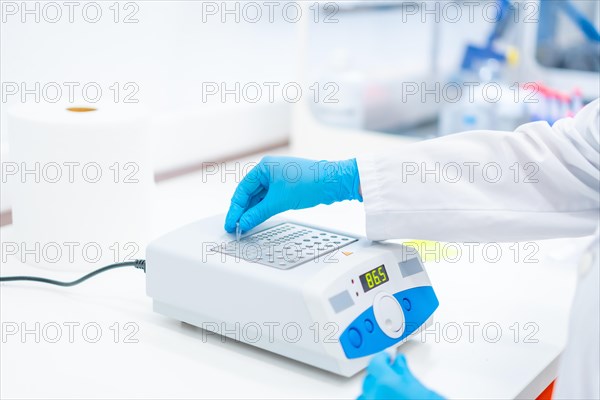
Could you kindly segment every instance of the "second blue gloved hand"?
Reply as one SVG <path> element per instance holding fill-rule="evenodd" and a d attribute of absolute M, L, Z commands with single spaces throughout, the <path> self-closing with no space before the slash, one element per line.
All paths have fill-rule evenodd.
<path fill-rule="evenodd" d="M 367 375 L 363 383 L 363 394 L 357 399 L 361 400 L 382 399 L 413 400 L 441 400 L 444 398 L 427 388 L 416 378 L 412 374 L 407 365 L 406 359 L 404 355 L 398 354 L 394 362 L 390 363 L 390 355 L 383 353 L 378 353 L 371 361 L 367 369 Z"/>
<path fill-rule="evenodd" d="M 318 161 L 289 157 L 265 157 L 242 180 L 234 193 L 225 223 L 225 230 L 230 233 L 235 231 L 237 221 L 242 231 L 248 231 L 272 216 L 287 210 L 308 208 L 321 204 L 330 204 L 334 202 L 345 200 L 362 200 L 359 190 L 360 183 L 357 165 L 355 159 L 334 162 L 326 161 Z"/>

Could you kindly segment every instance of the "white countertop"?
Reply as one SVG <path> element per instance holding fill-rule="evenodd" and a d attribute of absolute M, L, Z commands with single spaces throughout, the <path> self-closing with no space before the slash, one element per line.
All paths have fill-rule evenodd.
<path fill-rule="evenodd" d="M 132 268 L 108 272 L 72 289 L 32 283 L 2 283 L 0 304 L 3 334 L 1 346 L 1 398 L 355 398 L 360 394 L 364 372 L 346 379 L 228 339 L 225 343 L 215 336 L 204 337 L 202 330 L 153 313 L 151 301 L 145 294 L 145 280 L 141 271 Z M 576 273 L 565 246 L 573 248 L 573 241 L 541 241 L 536 263 L 515 263 L 508 248 L 499 263 L 486 262 L 478 251 L 473 262 L 427 262 L 426 266 L 440 302 L 433 326 L 424 337 L 415 337 L 400 349 L 407 355 L 410 368 L 426 384 L 443 395 L 453 398 L 495 398 L 535 397 L 556 377 L 558 357 L 566 342 L 568 313 L 575 286 Z M 226 211 L 235 185 L 234 180 L 222 181 L 199 172 L 160 183 L 158 187 L 158 206 L 154 219 L 158 232 L 164 232 L 187 222 Z M 345 203 L 296 212 L 294 216 L 323 224 L 333 224 L 340 229 L 364 234 L 364 220 L 361 203 Z M 73 272 L 43 271 L 10 258 L 1 264 L 1 275 L 32 274 L 67 280 L 82 274 Z M 37 342 L 35 335 L 5 335 L 13 327 L 34 329 L 36 322 L 42 335 Z M 3 241 L 10 237 L 12 227 L 0 229 Z M 56 324 L 63 329 L 57 344 L 49 341 L 56 336 Z M 99 326 L 103 334 L 96 343 L 91 343 Z M 497 327 L 503 329 L 499 341 L 493 342 Z M 76 324 L 70 343 L 68 323 Z M 127 333 L 138 343 L 125 343 Z M 81 330 L 87 324 L 88 341 Z M 474 327 L 469 336 L 469 323 Z"/>

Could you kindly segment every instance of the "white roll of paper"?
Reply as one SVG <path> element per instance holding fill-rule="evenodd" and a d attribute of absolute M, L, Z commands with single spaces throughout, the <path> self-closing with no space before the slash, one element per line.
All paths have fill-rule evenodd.
<path fill-rule="evenodd" d="M 12 255 L 29 264 L 60 269 L 86 270 L 101 264 L 109 264 L 142 257 L 150 229 L 149 223 L 154 182 L 150 157 L 152 142 L 148 127 L 149 118 L 143 110 L 134 105 L 86 107 L 73 107 L 45 104 L 21 105 L 8 112 L 9 159 L 3 167 L 3 178 L 11 185 L 12 207 L 14 231 L 8 244 L 3 238 L 3 253 Z"/>

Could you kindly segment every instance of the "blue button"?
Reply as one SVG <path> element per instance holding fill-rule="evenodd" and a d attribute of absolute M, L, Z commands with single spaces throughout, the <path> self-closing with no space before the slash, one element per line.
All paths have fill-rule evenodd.
<path fill-rule="evenodd" d="M 348 333 L 349 340 L 352 345 L 353 346 L 357 348 L 361 346 L 362 342 L 362 337 L 359 331 L 355 328 L 351 328 Z"/>
<path fill-rule="evenodd" d="M 403 298 L 402 303 L 403 308 L 407 311 L 410 311 L 412 306 L 410 300 L 407 298 Z"/>
<path fill-rule="evenodd" d="M 366 331 L 369 333 L 373 332 L 374 328 L 373 322 L 369 319 L 365 319 L 364 323 Z"/>

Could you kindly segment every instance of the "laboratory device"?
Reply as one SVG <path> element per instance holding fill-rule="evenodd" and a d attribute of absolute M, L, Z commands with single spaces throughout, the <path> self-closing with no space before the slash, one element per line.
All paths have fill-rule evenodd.
<path fill-rule="evenodd" d="M 190 224 L 157 239 L 148 245 L 146 263 L 147 293 L 153 300 L 153 311 L 204 329 L 203 334 L 208 333 L 238 340 L 343 376 L 351 376 L 365 368 L 373 354 L 398 347 L 411 335 L 430 325 L 438 300 L 416 250 L 396 243 L 372 242 L 364 238 L 327 228 L 306 225 L 298 222 L 273 218 L 238 238 L 223 232 L 224 216 L 216 216 Z"/>

